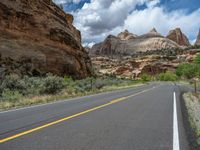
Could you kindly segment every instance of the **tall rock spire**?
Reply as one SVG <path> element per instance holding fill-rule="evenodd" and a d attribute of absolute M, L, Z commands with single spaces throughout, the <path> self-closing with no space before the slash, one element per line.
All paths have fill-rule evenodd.
<path fill-rule="evenodd" d="M 181 46 L 190 46 L 191 45 L 186 35 L 183 33 L 182 32 L 180 28 L 176 28 L 176 29 L 169 31 L 169 35 L 168 33 L 167 38 L 175 42 Z"/>

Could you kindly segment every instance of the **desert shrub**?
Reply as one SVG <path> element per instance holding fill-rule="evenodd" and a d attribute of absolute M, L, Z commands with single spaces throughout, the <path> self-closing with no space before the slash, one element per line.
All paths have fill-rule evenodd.
<path fill-rule="evenodd" d="M 43 82 L 44 78 L 40 77 L 33 77 L 25 76 L 23 79 L 26 84 L 27 88 L 28 86 L 26 93 L 26 95 L 40 95 L 38 94 L 42 93 L 43 89 Z"/>
<path fill-rule="evenodd" d="M 2 93 L 2 96 L 3 100 L 16 101 L 20 99 L 21 97 L 22 99 L 22 95 L 23 94 L 19 93 L 19 91 L 12 90 L 8 89 L 4 89 Z"/>
<path fill-rule="evenodd" d="M 78 92 L 87 92 L 93 89 L 94 87 L 95 79 L 91 77 L 88 77 L 88 78 L 80 80 L 75 81 L 75 83 L 74 87 L 77 93 Z"/>
<path fill-rule="evenodd" d="M 175 74 L 172 72 L 169 71 L 165 73 L 160 73 L 160 74 L 156 76 L 156 79 L 160 81 L 176 81 L 178 79 L 176 75 L 177 74 Z"/>
<path fill-rule="evenodd" d="M 151 80 L 151 76 L 147 74 L 142 74 L 141 76 L 141 80 L 144 82 L 152 81 Z"/>
<path fill-rule="evenodd" d="M 26 84 L 18 75 L 12 74 L 13 75 L 6 76 L 1 85 L 1 91 L 3 92 L 4 89 L 7 89 L 13 91 L 17 91 L 22 94 L 26 94 L 26 92 L 27 88 L 28 88 Z"/>
<path fill-rule="evenodd" d="M 41 82 L 42 82 L 42 87 L 41 94 L 53 94 L 57 93 L 63 89 L 65 85 L 64 83 L 64 79 L 60 77 L 53 75 L 49 74 L 44 78 L 43 78 Z"/>
<path fill-rule="evenodd" d="M 70 77 L 66 76 L 64 78 L 64 82 L 66 86 L 69 85 L 74 84 L 74 80 Z"/>
<path fill-rule="evenodd" d="M 111 86 L 126 85 L 133 83 L 131 80 L 119 79 L 114 77 L 110 77 L 111 76 L 107 77 L 97 78 L 90 77 L 85 79 L 73 81 L 76 83 L 74 83 L 73 88 L 74 88 L 76 92 L 87 92 L 93 90 L 98 90 L 103 88 L 107 86 Z"/>
<path fill-rule="evenodd" d="M 107 85 L 108 84 L 105 79 L 95 79 L 95 81 L 93 83 L 93 88 L 97 89 L 101 89 Z"/>

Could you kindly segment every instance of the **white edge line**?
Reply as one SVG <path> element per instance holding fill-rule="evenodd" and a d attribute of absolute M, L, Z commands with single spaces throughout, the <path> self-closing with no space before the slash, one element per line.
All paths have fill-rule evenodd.
<path fill-rule="evenodd" d="M 180 150 L 179 140 L 179 136 L 178 123 L 177 109 L 177 105 L 176 94 L 174 91 L 173 96 L 173 150 Z"/>

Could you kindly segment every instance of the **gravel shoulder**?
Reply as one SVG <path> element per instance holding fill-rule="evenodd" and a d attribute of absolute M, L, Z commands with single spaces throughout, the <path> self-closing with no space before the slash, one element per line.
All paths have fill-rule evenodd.
<path fill-rule="evenodd" d="M 184 93 L 183 96 L 186 113 L 187 118 L 186 118 L 188 122 L 188 129 L 191 133 L 189 135 L 189 140 L 194 150 L 198 149 L 199 150 L 200 148 L 200 93 L 195 94 L 190 92 L 188 93 Z"/>

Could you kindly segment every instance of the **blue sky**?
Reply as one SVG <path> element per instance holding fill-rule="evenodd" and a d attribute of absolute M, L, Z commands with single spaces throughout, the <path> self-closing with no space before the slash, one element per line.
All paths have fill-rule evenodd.
<path fill-rule="evenodd" d="M 165 36 L 169 31 L 171 29 L 178 27 L 180 27 L 182 30 L 188 37 L 191 42 L 194 42 L 198 33 L 200 26 L 200 0 L 54 0 L 58 3 L 62 3 L 66 12 L 73 14 L 75 20 L 74 25 L 81 31 L 84 45 L 91 45 L 99 42 L 103 40 L 107 35 L 111 34 L 115 35 L 124 30 L 127 29 L 131 32 L 139 35 L 148 32 L 151 28 L 155 27 L 159 32 Z"/>
<path fill-rule="evenodd" d="M 64 10 L 67 12 L 76 11 L 77 9 L 81 9 L 85 3 L 90 3 L 90 0 L 83 0 L 81 1 L 79 2 L 81 3 L 75 3 L 71 2 L 67 4 L 64 5 Z"/>

